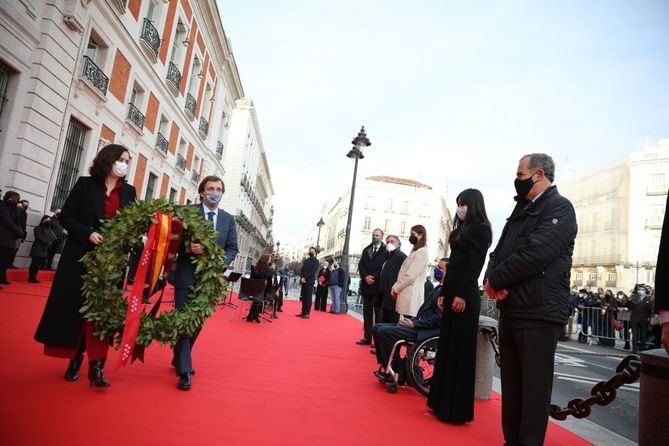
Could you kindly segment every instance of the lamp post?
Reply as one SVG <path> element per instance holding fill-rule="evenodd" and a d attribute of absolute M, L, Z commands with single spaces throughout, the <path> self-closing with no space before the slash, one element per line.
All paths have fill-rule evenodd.
<path fill-rule="evenodd" d="M 324 225 L 325 225 L 322 216 L 316 226 L 318 227 L 318 233 L 317 240 L 316 249 L 319 253 L 321 251 L 320 246 L 320 240 L 321 230 Z"/>
<path fill-rule="evenodd" d="M 362 150 L 372 145 L 367 137 L 364 126 L 362 126 L 361 130 L 352 142 L 353 146 L 346 156 L 355 159 L 354 170 L 351 191 L 344 245 L 342 251 L 342 258 L 340 266 L 344 273 L 344 286 L 342 291 L 344 294 L 342 312 L 348 312 L 348 304 L 347 300 L 348 296 L 349 264 L 349 250 L 350 236 L 355 190 L 357 174 L 358 164 L 359 159 L 363 159 L 364 157 Z"/>
<path fill-rule="evenodd" d="M 653 268 L 652 267 L 649 262 L 640 263 L 638 260 L 634 263 L 632 263 L 628 262 L 623 265 L 625 269 L 634 268 L 636 271 L 636 278 L 635 285 L 640 283 L 639 282 L 639 272 L 641 269 L 645 269 L 649 270 Z"/>

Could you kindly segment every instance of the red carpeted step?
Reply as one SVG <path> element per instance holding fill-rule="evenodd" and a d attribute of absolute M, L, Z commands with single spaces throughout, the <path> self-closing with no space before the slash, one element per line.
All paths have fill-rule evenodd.
<path fill-rule="evenodd" d="M 9 282 L 15 281 L 28 282 L 28 269 L 22 268 L 15 269 L 7 269 L 7 277 Z M 55 275 L 55 271 L 47 271 L 39 270 L 37 277 L 39 281 L 52 281 Z"/>
<path fill-rule="evenodd" d="M 5 364 L 0 369 L 0 445 L 230 445 L 403 445 L 434 444 L 501 445 L 503 441 L 500 422 L 500 398 L 476 402 L 474 422 L 458 427 L 437 421 L 425 406 L 425 399 L 411 389 L 401 389 L 393 396 L 371 376 L 376 364 L 368 348 L 355 345 L 361 331 L 361 322 L 347 316 L 313 311 L 309 320 L 293 317 L 298 311 L 298 302 L 287 302 L 277 321 L 261 325 L 242 321 L 243 313 L 221 308 L 207 321 L 195 347 L 193 389 L 188 392 L 178 391 L 169 346 L 152 345 L 146 352 L 146 364 L 135 363 L 121 370 L 114 370 L 118 352 L 111 352 L 106 373 L 113 385 L 108 389 L 90 389 L 85 379 L 87 366 L 83 366 L 81 380 L 71 383 L 62 379 L 68 361 L 42 356 L 42 346 L 32 339 L 50 284 L 33 285 L 16 282 L 0 291 L 0 352 Z M 551 422 L 545 445 L 585 445 L 589 443 Z"/>

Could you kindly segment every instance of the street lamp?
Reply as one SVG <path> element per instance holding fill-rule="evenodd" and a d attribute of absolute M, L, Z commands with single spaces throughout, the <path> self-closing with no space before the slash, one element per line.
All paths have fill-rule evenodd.
<path fill-rule="evenodd" d="M 634 264 L 629 262 L 626 263 L 622 266 L 627 269 L 632 268 L 636 269 L 636 278 L 635 285 L 640 283 L 639 282 L 639 272 L 641 269 L 645 269 L 649 270 L 653 268 L 652 267 L 648 262 L 641 263 L 637 260 Z"/>
<path fill-rule="evenodd" d="M 322 216 L 316 226 L 318 227 L 318 232 L 316 248 L 319 253 L 320 251 L 320 240 L 321 230 L 324 225 L 325 225 Z"/>
<path fill-rule="evenodd" d="M 340 266 L 344 273 L 344 285 L 343 289 L 344 295 L 342 312 L 348 312 L 348 306 L 347 302 L 348 294 L 349 266 L 349 251 L 350 235 L 356 182 L 358 165 L 358 160 L 364 158 L 362 150 L 372 145 L 367 137 L 364 126 L 362 126 L 361 130 L 352 142 L 353 146 L 346 156 L 355 159 L 354 170 L 352 184 L 347 222 L 344 245 L 342 251 L 342 258 Z"/>

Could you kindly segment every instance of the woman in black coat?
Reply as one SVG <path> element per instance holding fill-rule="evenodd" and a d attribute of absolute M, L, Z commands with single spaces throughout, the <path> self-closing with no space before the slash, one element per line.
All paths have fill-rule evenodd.
<path fill-rule="evenodd" d="M 60 217 L 61 224 L 68 233 L 45 308 L 34 338 L 45 345 L 45 355 L 71 358 L 64 378 L 69 381 L 77 380 L 83 359 L 83 350 L 87 351 L 89 362 L 88 378 L 92 386 L 105 387 L 110 384 L 104 377 L 103 370 L 110 339 L 101 340 L 93 335 L 95 328 L 93 324 L 84 320 L 79 310 L 85 301 L 81 290 L 85 271 L 81 258 L 104 241 L 98 230 L 101 225 L 100 220 L 112 218 L 117 210 L 134 202 L 136 198 L 135 188 L 124 182 L 130 157 L 128 149 L 120 145 L 112 144 L 100 149 L 90 169 L 91 177 L 80 177 L 65 201 Z"/>
<path fill-rule="evenodd" d="M 269 265 L 270 257 L 268 254 L 262 254 L 257 263 L 253 268 L 250 277 L 252 279 L 260 279 L 265 281 L 265 287 L 263 299 L 270 302 L 274 296 L 274 288 L 272 284 L 272 272 Z M 261 303 L 257 301 L 254 301 L 251 306 L 248 314 L 246 318 L 247 322 L 260 322 Z"/>
<path fill-rule="evenodd" d="M 327 307 L 328 289 L 331 272 L 329 269 L 329 264 L 326 260 L 322 265 L 322 267 L 318 273 L 317 278 L 317 282 L 318 284 L 316 288 L 314 306 L 314 311 L 326 311 Z"/>
<path fill-rule="evenodd" d="M 454 221 L 454 229 L 449 238 L 451 250 L 450 260 L 438 304 L 443 310 L 441 329 L 433 377 L 431 382 L 428 405 L 440 420 L 453 423 L 464 423 L 473 420 L 476 354 L 480 300 L 478 289 L 478 279 L 485 261 L 485 257 L 492 240 L 492 231 L 487 216 L 482 194 L 477 189 L 466 189 L 457 198 L 457 215 Z"/>
<path fill-rule="evenodd" d="M 35 238 L 30 253 L 31 259 L 31 263 L 29 267 L 29 277 L 28 281 L 31 283 L 40 283 L 37 279 L 37 273 L 39 269 L 44 263 L 48 253 L 49 246 L 56 241 L 57 237 L 52 229 L 50 216 L 44 215 L 41 220 L 40 224 L 34 228 L 34 234 Z"/>

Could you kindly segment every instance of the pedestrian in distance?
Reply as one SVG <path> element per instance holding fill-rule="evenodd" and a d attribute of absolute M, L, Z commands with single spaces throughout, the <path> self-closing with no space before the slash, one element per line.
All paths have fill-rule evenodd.
<path fill-rule="evenodd" d="M 300 294 L 302 303 L 301 312 L 294 316 L 305 319 L 309 319 L 314 288 L 314 284 L 319 267 L 319 263 L 316 257 L 316 251 L 315 247 L 310 247 L 308 253 L 308 257 L 304 262 L 300 272 L 301 294 Z"/>
<path fill-rule="evenodd" d="M 51 244 L 56 242 L 57 238 L 52 228 L 51 217 L 48 215 L 44 215 L 41 220 L 39 225 L 34 228 L 34 240 L 30 251 L 31 263 L 29 267 L 29 277 L 28 282 L 38 284 L 40 283 L 37 278 L 38 271 L 45 261 L 48 254 L 48 250 Z"/>
<path fill-rule="evenodd" d="M 23 231 L 20 225 L 20 220 L 17 208 L 18 203 L 20 199 L 20 194 L 14 191 L 7 191 L 4 195 L 3 199 L 0 203 L 0 284 L 5 285 L 9 285 L 6 272 L 11 265 L 16 245 L 23 235 Z"/>
<path fill-rule="evenodd" d="M 339 314 L 341 311 L 341 295 L 344 283 L 344 271 L 339 267 L 339 263 L 335 260 L 333 263 L 333 268 L 330 275 L 329 286 L 329 291 L 331 302 L 331 306 L 330 313 Z"/>

